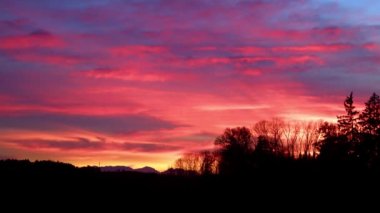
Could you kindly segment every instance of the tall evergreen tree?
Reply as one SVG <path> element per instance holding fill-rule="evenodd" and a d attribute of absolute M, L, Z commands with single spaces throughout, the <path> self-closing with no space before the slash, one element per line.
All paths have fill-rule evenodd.
<path fill-rule="evenodd" d="M 379 133 L 380 127 L 380 96 L 375 93 L 373 93 L 373 94 L 370 98 L 365 104 L 365 108 L 361 114 L 360 115 L 359 119 L 360 119 L 359 123 L 364 133 L 372 134 L 376 134 Z"/>
<path fill-rule="evenodd" d="M 358 129 L 358 118 L 357 118 L 359 113 L 355 108 L 353 98 L 353 92 L 351 92 L 349 96 L 347 96 L 344 102 L 344 105 L 346 113 L 345 115 L 337 116 L 338 120 L 338 126 L 340 133 L 345 135 L 347 136 L 349 140 L 354 140 L 356 135 L 357 135 Z"/>

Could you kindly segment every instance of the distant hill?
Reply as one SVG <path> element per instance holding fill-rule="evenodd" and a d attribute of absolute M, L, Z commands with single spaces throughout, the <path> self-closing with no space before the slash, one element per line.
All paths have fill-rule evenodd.
<path fill-rule="evenodd" d="M 101 172 L 135 172 L 149 174 L 159 174 L 160 172 L 151 167 L 146 166 L 141 168 L 134 169 L 130 167 L 126 166 L 111 166 L 95 167 L 91 166 L 81 167 L 76 167 L 72 164 L 55 161 L 44 160 L 40 161 L 21 160 L 9 159 L 4 160 L 0 160 L 0 173 L 21 173 L 19 172 L 38 173 L 73 173 L 81 171 Z"/>
<path fill-rule="evenodd" d="M 134 169 L 130 167 L 126 166 L 103 166 L 105 167 L 100 167 L 100 171 L 103 172 L 132 172 L 149 173 L 159 173 L 158 171 L 151 167 L 146 167 Z"/>
<path fill-rule="evenodd" d="M 150 167 L 144 166 L 146 167 L 136 169 L 133 171 L 144 173 L 159 173 L 157 170 L 151 167 Z"/>

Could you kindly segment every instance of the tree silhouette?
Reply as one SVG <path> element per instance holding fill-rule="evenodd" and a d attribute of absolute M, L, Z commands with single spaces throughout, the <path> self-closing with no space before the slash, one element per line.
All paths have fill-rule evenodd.
<path fill-rule="evenodd" d="M 267 121 L 266 120 L 262 120 L 258 122 L 253 126 L 253 132 L 257 135 L 255 136 L 260 136 L 269 137 L 270 127 L 271 124 Z"/>
<path fill-rule="evenodd" d="M 328 122 L 323 122 L 319 128 L 319 131 L 322 135 L 323 138 L 334 137 L 338 136 L 340 133 L 339 134 L 339 129 L 337 125 Z"/>
<path fill-rule="evenodd" d="M 255 134 L 257 139 L 261 138 L 261 141 L 265 141 L 269 143 L 272 148 L 273 153 L 277 153 L 278 154 L 283 152 L 285 148 L 286 144 L 283 144 L 284 142 L 283 138 L 285 129 L 285 122 L 282 120 L 278 118 L 274 118 L 270 121 L 263 120 L 258 122 L 253 126 L 253 130 Z"/>
<path fill-rule="evenodd" d="M 320 126 L 319 131 L 324 139 L 317 143 L 315 145 L 319 153 L 318 159 L 332 163 L 336 164 L 347 160 L 351 157 L 352 143 L 349 142 L 346 135 L 341 135 L 339 129 L 337 125 L 326 122 Z"/>
<path fill-rule="evenodd" d="M 373 93 L 369 100 L 365 103 L 365 107 L 364 111 L 360 114 L 359 119 L 360 119 L 359 124 L 361 125 L 362 129 L 363 132 L 369 134 L 378 134 L 380 129 L 380 97 L 375 93 Z"/>
<path fill-rule="evenodd" d="M 314 150 L 315 144 L 319 141 L 321 133 L 320 135 L 319 127 L 323 124 L 322 123 L 321 121 L 310 121 L 308 122 L 304 122 L 303 125 L 302 142 L 303 140 L 302 149 L 302 154 L 306 157 L 310 157 L 315 154 Z"/>
<path fill-rule="evenodd" d="M 359 123 L 361 128 L 360 141 L 355 150 L 359 160 L 364 167 L 373 169 L 374 168 L 380 168 L 380 107 L 380 100 L 379 96 L 375 93 L 369 99 L 365 104 L 365 108 L 362 112 L 359 117 Z"/>
<path fill-rule="evenodd" d="M 217 137 L 214 144 L 220 148 L 220 153 L 219 172 L 222 174 L 242 174 L 250 171 L 251 164 L 251 160 L 250 160 L 253 149 L 254 143 L 253 136 L 248 128 L 244 127 L 238 127 L 231 129 L 227 128 L 221 136 Z"/>
<path fill-rule="evenodd" d="M 216 157 L 214 153 L 210 151 L 204 151 L 202 152 L 201 153 L 201 157 L 202 159 L 201 166 L 200 170 L 201 174 L 205 175 L 209 175 L 214 174 L 217 172 L 216 165 Z"/>
<path fill-rule="evenodd" d="M 185 171 L 189 174 L 200 173 L 201 167 L 201 159 L 199 154 L 197 153 L 186 153 L 180 158 L 176 160 L 175 164 L 175 168 L 184 170 Z"/>
<path fill-rule="evenodd" d="M 296 123 L 287 122 L 285 125 L 284 130 L 284 135 L 286 143 L 286 150 L 288 157 L 292 157 L 292 159 L 295 155 L 297 143 L 299 141 L 300 137 L 300 133 L 301 127 L 300 123 L 296 122 Z"/>
<path fill-rule="evenodd" d="M 351 92 L 349 96 L 347 96 L 344 102 L 344 105 L 346 113 L 347 114 L 343 115 L 337 116 L 338 120 L 338 126 L 341 133 L 347 135 L 348 139 L 352 141 L 354 141 L 358 132 L 358 128 L 357 123 L 358 118 L 357 117 L 359 113 L 355 108 L 353 98 L 353 92 Z"/>
<path fill-rule="evenodd" d="M 217 173 L 217 158 L 216 154 L 212 151 L 208 150 L 205 151 L 192 153 L 188 153 L 184 154 L 181 158 L 177 159 L 174 166 L 175 169 L 183 170 L 182 174 L 193 175 L 197 174 L 208 175 Z"/>
<path fill-rule="evenodd" d="M 271 122 L 270 123 L 270 127 L 269 131 L 271 135 L 271 140 L 272 147 L 275 153 L 278 154 L 282 153 L 284 149 L 284 146 L 282 138 L 285 124 L 284 121 L 278 118 L 273 118 Z"/>

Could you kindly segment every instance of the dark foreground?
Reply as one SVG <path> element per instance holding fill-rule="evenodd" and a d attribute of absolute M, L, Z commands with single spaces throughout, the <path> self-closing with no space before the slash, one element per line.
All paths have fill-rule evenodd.
<path fill-rule="evenodd" d="M 75 168 L 68 164 L 52 165 L 48 163 L 39 165 L 23 164 L 18 161 L 5 163 L 1 162 L 1 192 L 4 200 L 31 202 L 34 207 L 43 205 L 47 203 L 64 208 L 72 206 L 87 206 L 93 208 L 101 207 L 112 208 L 126 208 L 130 205 L 143 209 L 157 208 L 161 205 L 172 208 L 177 205 L 185 209 L 205 205 L 221 208 L 232 205 L 236 207 L 260 205 L 266 205 L 267 209 L 278 208 L 290 208 L 301 205 L 319 206 L 324 205 L 357 205 L 363 201 L 370 205 L 379 204 L 380 182 L 379 173 L 362 170 L 338 170 L 314 171 L 310 170 L 300 171 L 258 171 L 252 174 L 244 176 L 193 176 L 179 175 L 149 174 L 130 172 L 101 172 L 95 168 Z M 13 208 L 22 208 L 26 206 L 17 205 Z"/>

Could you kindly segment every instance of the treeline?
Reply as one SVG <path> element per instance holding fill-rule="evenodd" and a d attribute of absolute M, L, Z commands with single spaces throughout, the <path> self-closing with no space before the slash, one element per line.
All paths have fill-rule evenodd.
<path fill-rule="evenodd" d="M 91 166 L 83 167 L 75 167 L 74 165 L 67 163 L 55 161 L 46 160 L 36 161 L 33 162 L 29 160 L 6 159 L 4 160 L 0 160 L 0 170 L 3 175 L 6 174 L 42 174 L 63 175 L 72 174 L 81 172 L 82 173 L 87 173 L 100 172 L 100 169 L 97 167 L 89 167 Z"/>
<path fill-rule="evenodd" d="M 214 150 L 203 151 L 198 153 L 188 153 L 176 161 L 174 167 L 186 174 L 214 174 L 231 175 L 250 174 L 262 170 L 274 171 L 278 170 L 309 171 L 336 171 L 347 170 L 352 171 L 363 170 L 380 172 L 380 98 L 375 92 L 365 104 L 365 109 L 359 113 L 354 104 L 353 92 L 344 101 L 345 114 L 337 116 L 337 123 L 332 123 L 321 121 L 297 122 L 286 122 L 277 118 L 260 121 L 254 124 L 252 128 L 243 127 L 227 128 L 222 135 L 218 136 L 214 142 L 215 146 Z"/>

